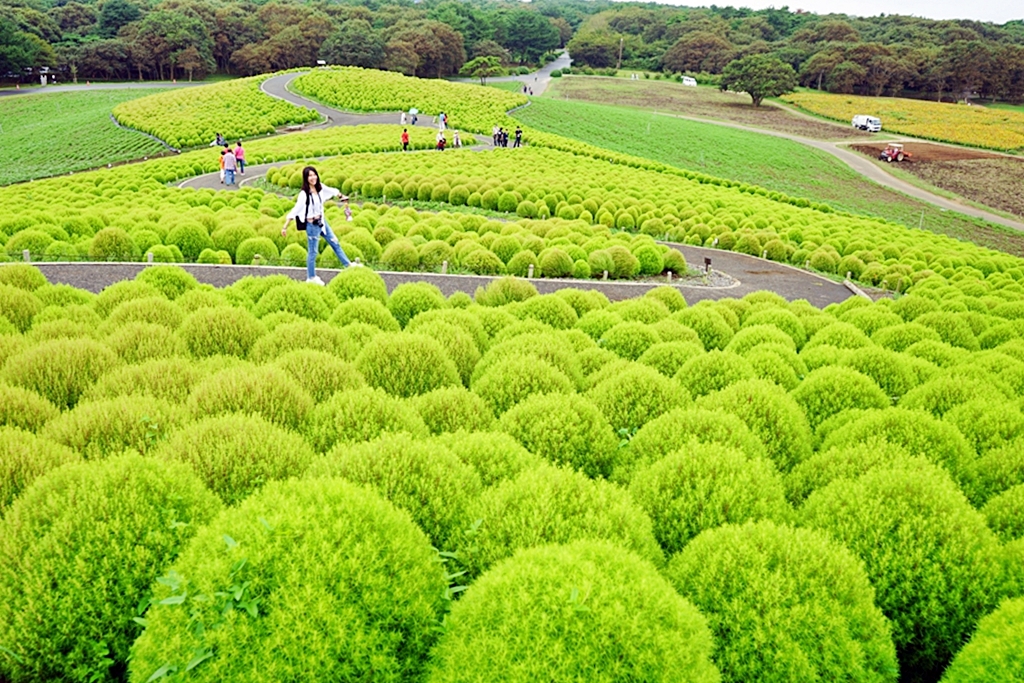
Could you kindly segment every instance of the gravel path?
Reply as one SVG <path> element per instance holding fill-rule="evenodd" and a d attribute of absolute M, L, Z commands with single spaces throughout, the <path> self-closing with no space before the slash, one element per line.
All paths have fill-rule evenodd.
<path fill-rule="evenodd" d="M 845 300 L 853 294 L 844 285 L 796 268 L 742 254 L 682 245 L 669 245 L 682 251 L 691 265 L 703 268 L 705 257 L 712 260 L 712 287 L 693 281 L 669 281 L 660 278 L 642 282 L 632 282 L 535 278 L 531 280 L 541 294 L 568 287 L 601 291 L 613 301 L 639 296 L 653 288 L 669 284 L 679 290 L 690 303 L 705 299 L 738 298 L 755 291 L 769 289 L 789 300 L 805 299 L 818 308 Z M 34 264 L 52 284 L 69 284 L 95 293 L 120 280 L 131 279 L 149 265 L 144 263 L 50 263 Z M 283 274 L 297 281 L 305 280 L 305 269 L 292 267 L 178 264 L 201 282 L 223 288 L 248 275 L 262 276 Z M 472 293 L 498 278 L 486 276 L 378 271 L 390 291 L 402 283 L 422 281 L 437 285 L 446 296 L 459 292 Z M 328 282 L 340 271 L 317 269 L 322 278 Z"/>

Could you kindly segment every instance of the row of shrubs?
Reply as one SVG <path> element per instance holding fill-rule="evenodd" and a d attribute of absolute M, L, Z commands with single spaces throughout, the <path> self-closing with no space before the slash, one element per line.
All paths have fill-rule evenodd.
<path fill-rule="evenodd" d="M 30 265 L 0 267 L 0 526 L 0 673 L 14 682 L 66 678 L 239 677 L 257 667 L 275 681 L 295 671 L 352 681 L 370 675 L 443 681 L 622 677 L 649 680 L 935 679 L 978 629 L 946 680 L 998 680 L 1020 643 L 1019 599 L 1024 593 L 1023 350 L 1019 303 L 973 295 L 966 279 L 954 285 L 934 276 L 910 296 L 874 303 L 855 298 L 823 311 L 767 293 L 691 306 L 670 286 L 614 304 L 598 293 L 569 290 L 542 296 L 525 280 L 501 279 L 471 298 L 415 282 L 392 291 L 369 269 L 345 270 L 322 289 L 273 275 L 214 290 L 174 267 L 157 266 L 97 294 L 50 284 Z"/>

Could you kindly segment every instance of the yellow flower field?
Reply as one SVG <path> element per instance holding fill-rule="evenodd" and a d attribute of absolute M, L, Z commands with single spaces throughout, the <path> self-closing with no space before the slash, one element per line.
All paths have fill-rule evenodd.
<path fill-rule="evenodd" d="M 917 137 L 978 147 L 1011 151 L 1024 151 L 1024 114 L 981 107 L 895 98 L 881 98 L 821 93 L 795 93 L 781 97 L 784 101 L 816 114 L 848 122 L 858 113 L 882 118 L 883 131 L 893 131 Z"/>

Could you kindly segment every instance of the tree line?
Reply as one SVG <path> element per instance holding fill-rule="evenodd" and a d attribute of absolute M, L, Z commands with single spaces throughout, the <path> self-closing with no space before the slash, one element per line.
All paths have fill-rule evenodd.
<path fill-rule="evenodd" d="M 938 98 L 976 95 L 1016 102 L 1024 100 L 1024 20 L 1012 21 L 1002 25 L 967 20 L 941 21 L 894 15 L 865 18 L 792 12 L 785 8 L 756 11 L 713 6 L 709 9 L 672 8 L 630 5 L 595 13 L 581 25 L 568 45 L 575 66 L 599 68 L 618 67 L 662 72 L 720 75 L 730 62 L 753 55 L 773 55 L 794 69 L 801 85 L 831 92 L 897 96 L 912 91 L 928 93 Z"/>
<path fill-rule="evenodd" d="M 214 72 L 248 75 L 315 64 L 319 58 L 335 64 L 387 69 L 421 77 L 443 77 L 458 73 L 468 58 L 493 57 L 503 66 L 538 63 L 544 54 L 564 46 L 591 7 L 581 2 L 499 3 L 459 2 L 455 0 L 345 2 L 272 0 L 268 2 L 216 0 L 166 0 L 150 5 L 143 0 L 101 0 L 97 2 L 49 0 L 0 0 L 0 77 L 20 77 L 46 67 L 63 73 L 66 78 L 118 79 L 201 79 Z"/>

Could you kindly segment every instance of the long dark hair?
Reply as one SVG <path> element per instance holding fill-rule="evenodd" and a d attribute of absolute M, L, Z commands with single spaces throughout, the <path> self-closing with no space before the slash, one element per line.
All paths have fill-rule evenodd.
<path fill-rule="evenodd" d="M 315 186 L 315 190 L 318 194 L 322 189 L 322 183 L 321 185 L 319 174 L 314 166 L 306 166 L 302 171 L 302 190 L 309 196 L 311 193 L 308 178 L 309 171 L 312 171 L 317 174 L 317 181 Z"/>

